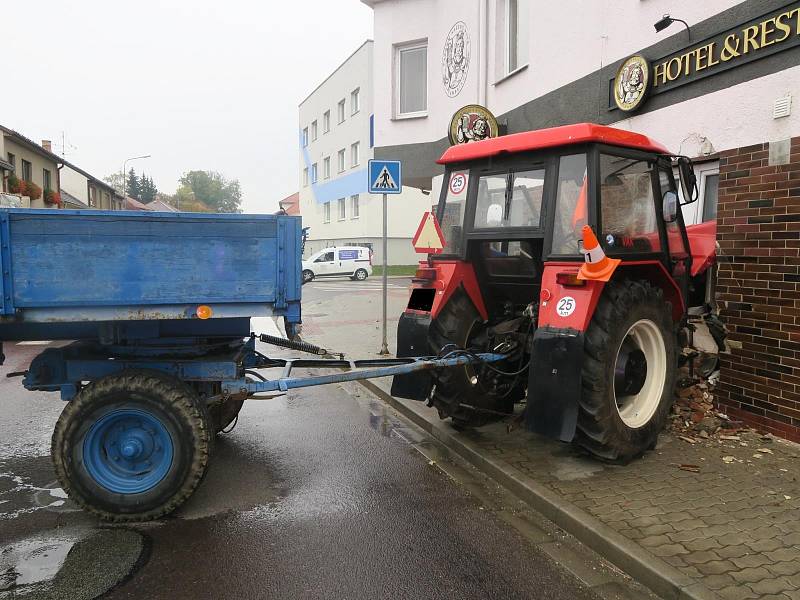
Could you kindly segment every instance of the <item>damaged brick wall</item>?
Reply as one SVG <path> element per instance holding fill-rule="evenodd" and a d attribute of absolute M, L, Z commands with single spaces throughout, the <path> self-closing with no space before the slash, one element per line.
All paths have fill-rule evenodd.
<path fill-rule="evenodd" d="M 720 379 L 715 395 L 719 410 L 748 424 L 800 443 L 800 137 L 791 139 L 788 164 L 769 164 L 769 144 L 759 144 L 720 153 L 720 169 L 717 236 L 721 251 L 717 295 L 722 317 L 728 328 L 732 348 L 730 355 L 722 355 Z"/>

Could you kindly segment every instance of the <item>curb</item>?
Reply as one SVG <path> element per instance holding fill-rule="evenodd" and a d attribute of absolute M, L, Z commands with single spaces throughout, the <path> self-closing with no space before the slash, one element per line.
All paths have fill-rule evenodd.
<path fill-rule="evenodd" d="M 583 510 L 568 502 L 544 486 L 513 468 L 498 462 L 487 456 L 467 440 L 457 438 L 444 422 L 432 422 L 408 405 L 392 396 L 368 380 L 359 380 L 361 385 L 487 475 L 508 489 L 557 525 L 641 583 L 665 600 L 719 600 L 720 596 L 631 540 L 620 534 Z"/>

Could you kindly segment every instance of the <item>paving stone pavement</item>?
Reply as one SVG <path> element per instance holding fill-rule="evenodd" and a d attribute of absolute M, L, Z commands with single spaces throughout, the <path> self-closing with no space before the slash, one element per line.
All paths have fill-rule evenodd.
<path fill-rule="evenodd" d="M 554 491 L 564 498 L 727 599 L 771 597 L 800 600 L 800 447 L 780 441 L 766 441 L 756 434 L 741 434 L 741 441 L 711 440 L 702 445 L 691 445 L 668 433 L 662 434 L 656 450 L 625 466 L 607 465 L 586 456 L 574 447 L 519 430 L 508 433 L 502 423 L 461 434 L 487 453 Z M 683 465 L 698 466 L 698 473 L 679 468 Z M 771 453 L 756 451 L 766 447 Z M 735 457 L 727 463 L 722 457 Z"/>

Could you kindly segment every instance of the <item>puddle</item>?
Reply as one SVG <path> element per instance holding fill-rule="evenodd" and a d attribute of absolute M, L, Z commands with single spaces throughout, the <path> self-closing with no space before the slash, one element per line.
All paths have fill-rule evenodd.
<path fill-rule="evenodd" d="M 57 574 L 70 550 L 78 540 L 74 538 L 58 538 L 31 539 L 21 541 L 4 548 L 0 554 L 0 591 L 7 591 L 19 586 L 25 586 L 51 580 Z"/>
<path fill-rule="evenodd" d="M 119 528 L 99 529 L 71 528 L 60 531 L 58 535 L 40 535 L 16 541 L 0 549 L 0 600 L 16 600 L 20 598 L 69 598 L 73 600 L 92 599 L 108 591 L 129 575 L 139 563 L 145 546 L 145 538 L 137 531 Z"/>

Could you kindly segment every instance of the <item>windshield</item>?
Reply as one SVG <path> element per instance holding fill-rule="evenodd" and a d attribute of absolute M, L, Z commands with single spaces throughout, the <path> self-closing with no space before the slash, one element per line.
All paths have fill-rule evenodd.
<path fill-rule="evenodd" d="M 462 249 L 463 229 L 469 173 L 465 171 L 453 171 L 449 176 L 444 178 L 445 195 L 439 210 L 439 219 L 442 232 L 445 239 L 443 254 L 450 255 L 460 255 Z"/>

